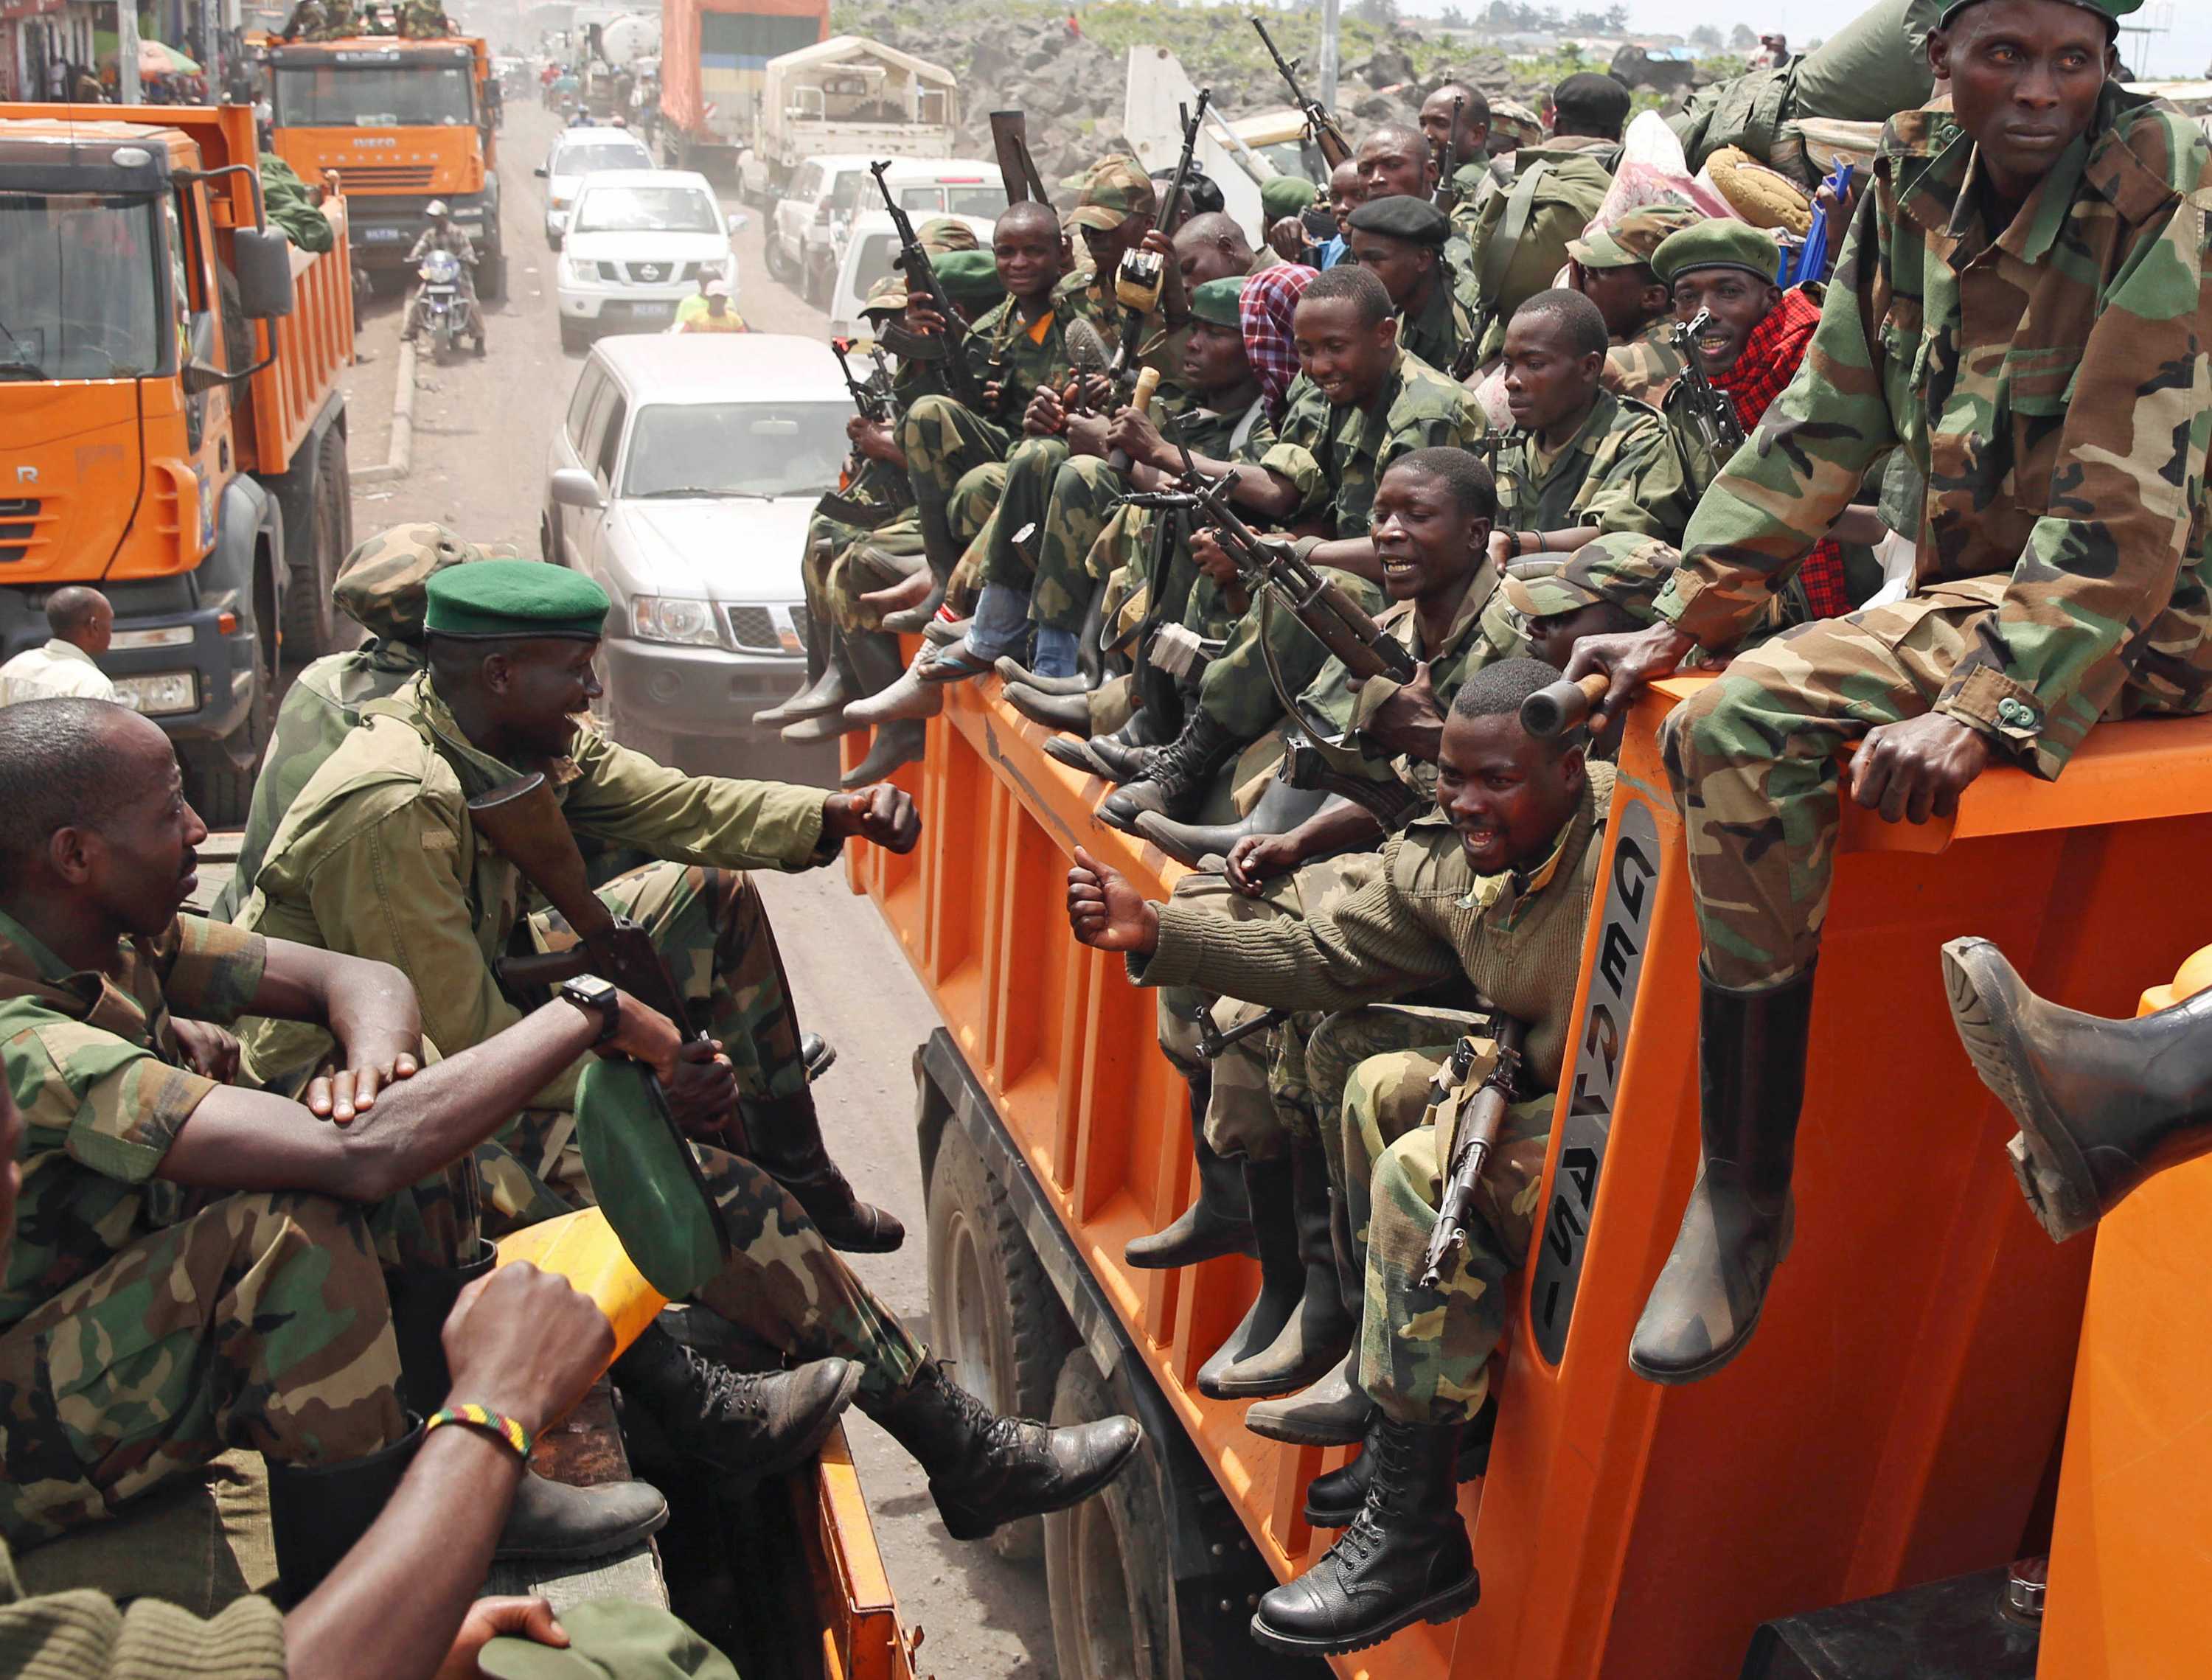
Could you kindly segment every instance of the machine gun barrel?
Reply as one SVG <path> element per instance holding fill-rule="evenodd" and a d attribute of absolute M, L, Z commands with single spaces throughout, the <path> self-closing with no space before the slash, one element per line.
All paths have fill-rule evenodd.
<path fill-rule="evenodd" d="M 944 324 L 943 359 L 947 382 L 955 398 L 975 413 L 982 410 L 982 391 L 967 361 L 965 350 L 968 333 L 918 239 L 912 221 L 884 179 L 892 160 L 872 162 L 869 169 L 892 221 L 901 248 L 896 262 L 907 276 L 910 288 L 922 291 Z M 902 355 L 919 355 L 931 361 L 911 333 L 895 340 L 886 332 L 886 340 Z"/>
<path fill-rule="evenodd" d="M 1308 98 L 1297 79 L 1300 61 L 1285 59 L 1273 40 L 1264 22 L 1255 15 L 1250 19 L 1277 70 L 1289 89 L 1293 103 L 1305 119 L 1308 130 L 1331 170 L 1352 157 L 1351 144 L 1332 114 L 1317 100 Z"/>

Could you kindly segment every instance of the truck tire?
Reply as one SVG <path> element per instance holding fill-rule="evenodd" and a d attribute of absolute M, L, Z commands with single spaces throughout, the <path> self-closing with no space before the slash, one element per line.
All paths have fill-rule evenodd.
<path fill-rule="evenodd" d="M 249 814 L 255 777 L 272 731 L 276 706 L 274 668 L 265 643 L 257 635 L 254 698 L 245 719 L 228 737 L 222 740 L 178 743 L 190 801 L 210 829 L 242 828 Z M 259 603 L 265 613 L 274 603 L 264 600 Z"/>
<path fill-rule="evenodd" d="M 1042 1518 L 1048 1603 L 1060 1680 L 1178 1680 L 1185 1667 L 1176 1658 L 1168 1550 L 1169 1519 L 1149 1443 L 1124 1473 L 1091 1501 Z M 1075 1425 L 1112 1416 L 1123 1410 L 1087 1349 L 1077 1349 L 1059 1372 L 1049 1420 L 1055 1426 Z M 1212 1675 L 1215 1670 L 1192 1668 L 1191 1676 Z"/>
<path fill-rule="evenodd" d="M 1001 1414 L 1041 1418 L 1054 1403 L 1055 1374 L 1074 1338 L 1072 1328 L 1010 1205 L 1005 1189 L 989 1172 L 965 1134 L 955 1125 L 944 1133 L 927 1194 L 931 1343 L 959 1381 Z M 1044 1539 L 1038 1519 L 1030 1519 L 1000 1527 L 988 1543 L 997 1556 L 1017 1562 L 1038 1556 Z"/>
<path fill-rule="evenodd" d="M 284 664 L 294 670 L 336 649 L 344 626 L 331 594 L 339 567 L 352 546 L 349 471 L 344 438 L 334 425 L 325 432 L 318 447 L 307 554 L 289 577 L 283 617 Z"/>

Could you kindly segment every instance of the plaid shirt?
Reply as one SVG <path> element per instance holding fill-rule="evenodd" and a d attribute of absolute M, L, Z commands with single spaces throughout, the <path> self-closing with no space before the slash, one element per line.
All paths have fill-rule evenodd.
<path fill-rule="evenodd" d="M 1288 390 L 1300 371 L 1292 338 L 1292 320 L 1297 302 L 1317 270 L 1300 264 L 1280 264 L 1249 277 L 1240 295 L 1240 319 L 1248 355 L 1262 392 L 1270 421 L 1281 421 Z"/>

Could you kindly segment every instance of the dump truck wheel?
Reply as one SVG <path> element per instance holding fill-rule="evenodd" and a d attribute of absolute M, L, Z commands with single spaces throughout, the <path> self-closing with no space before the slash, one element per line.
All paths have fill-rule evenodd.
<path fill-rule="evenodd" d="M 1173 1622 L 1167 1554 L 1168 1516 L 1148 1443 L 1122 1475 L 1090 1501 L 1042 1518 L 1048 1590 L 1058 1673 L 1063 1680 L 1174 1680 Z M 1079 1349 L 1065 1360 L 1048 1418 L 1055 1427 L 1094 1422 L 1124 1410 L 1088 1352 Z"/>
<path fill-rule="evenodd" d="M 350 546 L 350 486 L 345 440 L 334 427 L 325 432 L 318 448 L 309 553 L 289 579 L 283 613 L 284 664 L 296 670 L 337 648 L 342 626 L 331 591 L 339 567 Z"/>
<path fill-rule="evenodd" d="M 1073 1339 L 1072 1329 L 1012 1209 L 1003 1186 L 990 1174 L 965 1134 L 956 1125 L 947 1129 L 933 1166 L 927 1201 L 931 1343 L 962 1384 L 1001 1414 L 1041 1418 L 1054 1403 L 1055 1374 Z M 1039 1520 L 1030 1519 L 999 1528 L 988 1544 L 1001 1558 L 1024 1560 L 1038 1556 L 1044 1543 Z"/>

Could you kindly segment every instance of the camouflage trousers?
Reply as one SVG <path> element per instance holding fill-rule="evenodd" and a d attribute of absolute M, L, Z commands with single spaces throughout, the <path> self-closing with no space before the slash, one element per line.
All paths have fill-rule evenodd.
<path fill-rule="evenodd" d="M 1094 457 L 1073 455 L 1060 438 L 1025 438 L 1008 458 L 1006 480 L 981 578 L 1030 594 L 1032 622 L 1070 633 L 1079 632 L 1096 586 L 1090 567 L 1091 551 L 1107 525 L 1126 482 L 1105 461 Z"/>
<path fill-rule="evenodd" d="M 1158 999 L 1158 1039 L 1163 1052 L 1187 1080 L 1212 1079 L 1204 1133 L 1208 1147 L 1220 1156 L 1267 1161 L 1285 1157 L 1293 1135 L 1312 1139 L 1319 1131 L 1295 1067 L 1302 1061 L 1303 1032 L 1321 1017 L 1293 1016 L 1286 1024 L 1247 1035 L 1209 1062 L 1200 1052 L 1201 1016 L 1224 1033 L 1263 1016 L 1264 1007 L 1189 986 L 1162 987 Z M 1372 880 L 1380 867 L 1380 853 L 1351 853 L 1315 863 L 1270 882 L 1257 900 L 1237 893 L 1222 875 L 1196 870 L 1180 878 L 1170 894 L 1175 902 L 1241 922 L 1282 917 L 1305 918 L 1341 902 Z"/>
<path fill-rule="evenodd" d="M 1235 627 L 1221 655 L 1207 665 L 1200 684 L 1200 705 L 1214 721 L 1241 739 L 1255 739 L 1273 728 L 1285 713 L 1270 675 L 1262 646 L 1272 648 L 1288 693 L 1298 694 L 1320 674 L 1330 658 L 1323 646 L 1279 602 L 1265 610 L 1256 600 Z M 1340 569 L 1322 567 L 1322 573 L 1337 583 L 1370 615 L 1380 613 L 1387 603 L 1379 586 Z"/>
<path fill-rule="evenodd" d="M 863 534 L 825 560 L 821 595 L 823 617 L 839 629 L 851 634 L 875 631 L 880 628 L 880 615 L 863 604 L 862 596 L 893 586 L 924 566 L 919 524 L 909 513 L 872 533 Z"/>
<path fill-rule="evenodd" d="M 933 571 L 947 579 L 960 562 L 964 544 L 952 527 L 951 508 L 968 475 L 1004 463 L 1018 436 L 994 422 L 981 418 L 951 397 L 933 394 L 917 398 L 899 422 L 898 441 L 908 464 L 924 548 Z"/>
<path fill-rule="evenodd" d="M 195 1469 L 230 1448 L 250 1447 L 285 1463 L 324 1463 L 359 1457 L 399 1441 L 409 1428 L 395 1390 L 401 1370 L 382 1272 L 387 1266 L 450 1266 L 477 1245 L 473 1181 L 462 1170 L 368 1210 L 305 1193 L 230 1194 L 128 1247 L 0 1334 L 0 1536 L 22 1547 L 106 1516 L 173 1474 Z"/>

